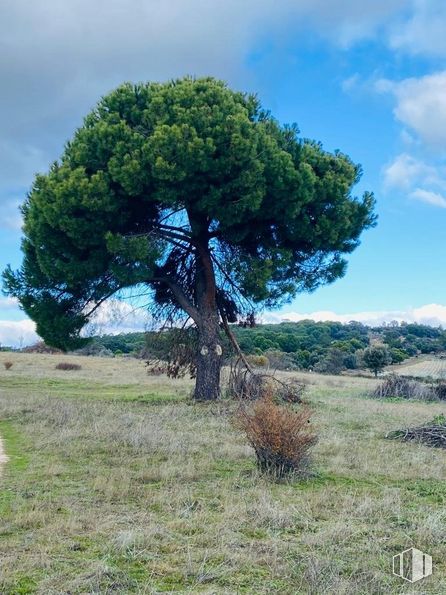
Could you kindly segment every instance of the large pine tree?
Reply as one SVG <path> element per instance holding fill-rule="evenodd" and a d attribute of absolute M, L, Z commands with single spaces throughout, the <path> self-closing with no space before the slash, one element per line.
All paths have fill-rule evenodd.
<path fill-rule="evenodd" d="M 17 273 L 8 268 L 4 273 L 5 292 L 18 298 L 24 311 L 37 323 L 37 331 L 49 344 L 66 349 L 79 344 L 79 333 L 99 305 L 119 291 L 136 285 L 151 288 L 153 300 L 160 306 L 180 310 L 196 324 L 198 336 L 196 399 L 213 399 L 218 396 L 221 361 L 219 322 L 235 321 L 248 304 L 276 307 L 302 290 L 310 290 L 343 276 L 346 265 L 343 255 L 354 250 L 362 230 L 374 224 L 374 197 L 367 192 L 360 200 L 350 194 L 361 170 L 345 154 L 325 152 L 319 143 L 299 139 L 296 127 L 282 126 L 261 107 L 256 97 L 230 90 L 225 83 L 211 78 L 197 79 L 186 78 L 167 83 L 124 84 L 102 99 L 67 145 L 59 162 L 54 163 L 46 175 L 38 175 L 23 208 L 24 221 L 23 264 Z"/>

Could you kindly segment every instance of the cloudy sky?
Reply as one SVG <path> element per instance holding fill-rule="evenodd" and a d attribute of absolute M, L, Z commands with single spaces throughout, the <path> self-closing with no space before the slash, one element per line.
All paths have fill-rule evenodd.
<path fill-rule="evenodd" d="M 60 3 L 53 0 L 3 0 L 0 4 L 0 269 L 9 263 L 20 266 L 20 219 L 18 209 L 36 172 L 44 172 L 99 97 L 123 81 L 164 80 L 187 74 L 210 75 L 226 79 L 234 88 L 257 92 L 264 103 L 282 122 L 297 122 L 304 136 L 320 140 L 328 150 L 341 149 L 362 165 L 365 173 L 357 191 L 372 189 L 378 198 L 379 227 L 364 233 L 362 244 L 351 257 L 347 277 L 310 295 L 303 295 L 271 319 L 311 317 L 376 321 L 393 318 L 446 324 L 446 276 L 444 270 L 446 251 L 446 4 L 440 0 L 281 0 L 164 0 L 66 0 Z M 33 326 L 11 300 L 0 297 L 0 344 L 14 344 L 33 341 Z M 123 327 L 130 329 L 143 326 L 145 318 L 123 305 Z M 108 329 L 108 312 L 102 312 L 101 328 Z"/>

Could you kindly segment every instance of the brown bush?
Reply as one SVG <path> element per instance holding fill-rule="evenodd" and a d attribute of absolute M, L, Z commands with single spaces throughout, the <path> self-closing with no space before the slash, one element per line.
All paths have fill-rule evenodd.
<path fill-rule="evenodd" d="M 248 369 L 242 365 L 236 364 L 237 365 L 231 366 L 227 389 L 227 395 L 231 398 L 252 401 L 272 397 L 291 403 L 301 403 L 303 394 L 306 388 L 305 384 L 299 382 L 294 380 L 280 380 L 272 374 L 260 373 Z"/>
<path fill-rule="evenodd" d="M 276 393 L 279 398 L 285 402 L 292 403 L 302 403 L 302 398 L 304 393 L 306 389 L 306 385 L 304 383 L 293 380 L 287 380 L 276 385 Z"/>
<path fill-rule="evenodd" d="M 440 380 L 434 385 L 433 389 L 438 399 L 442 400 L 446 400 L 446 381 L 442 380 Z"/>
<path fill-rule="evenodd" d="M 161 365 L 150 365 L 147 363 L 148 369 L 147 367 L 147 372 L 149 376 L 159 376 L 165 374 L 167 374 L 167 366 Z"/>
<path fill-rule="evenodd" d="M 78 364 L 67 362 L 59 362 L 55 367 L 57 370 L 74 371 L 81 370 L 82 366 Z"/>
<path fill-rule="evenodd" d="M 373 397 L 378 398 L 400 398 L 426 400 L 434 400 L 438 398 L 434 390 L 426 384 L 394 374 L 388 376 L 385 380 L 376 387 L 372 394 Z"/>
<path fill-rule="evenodd" d="M 288 407 L 277 405 L 271 397 L 265 397 L 255 402 L 250 409 L 243 407 L 238 411 L 235 421 L 236 426 L 244 431 L 250 444 L 254 449 L 257 460 L 257 465 L 260 471 L 271 475 L 277 478 L 282 478 L 291 473 L 303 473 L 308 467 L 310 449 L 316 443 L 317 438 L 309 424 L 311 413 L 307 407 L 302 407 L 295 411 Z"/>
<path fill-rule="evenodd" d="M 249 355 L 245 357 L 247 358 L 246 359 L 251 366 L 264 368 L 269 366 L 269 361 L 267 357 L 263 355 Z"/>
<path fill-rule="evenodd" d="M 30 346 L 24 347 L 22 350 L 23 353 L 31 353 L 52 354 L 61 354 L 62 352 L 61 350 L 51 347 L 47 345 L 42 340 Z"/>
<path fill-rule="evenodd" d="M 389 432 L 386 436 L 386 438 L 400 440 L 408 442 L 414 442 L 432 447 L 446 449 L 446 418 L 443 413 L 436 416 L 433 420 L 422 426 L 408 428 Z"/>
<path fill-rule="evenodd" d="M 4 364 L 4 366 L 6 370 L 10 370 L 12 368 L 13 364 L 13 362 L 9 361 L 5 361 Z"/>

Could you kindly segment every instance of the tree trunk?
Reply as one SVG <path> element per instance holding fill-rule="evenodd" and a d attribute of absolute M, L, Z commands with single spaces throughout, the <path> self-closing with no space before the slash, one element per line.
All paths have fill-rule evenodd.
<path fill-rule="evenodd" d="M 220 377 L 222 354 L 222 348 L 219 341 L 219 314 L 217 304 L 215 274 L 212 260 L 207 242 L 198 246 L 196 260 L 196 296 L 199 318 L 197 322 L 199 343 L 197 357 L 197 374 L 194 395 L 195 400 L 214 400 L 220 398 Z"/>
<path fill-rule="evenodd" d="M 212 316 L 205 316 L 202 321 L 198 326 L 198 332 L 199 342 L 197 358 L 197 372 L 194 396 L 195 400 L 214 400 L 220 397 L 220 377 L 222 348 L 219 342 L 219 333 L 218 314 L 214 312 Z"/>

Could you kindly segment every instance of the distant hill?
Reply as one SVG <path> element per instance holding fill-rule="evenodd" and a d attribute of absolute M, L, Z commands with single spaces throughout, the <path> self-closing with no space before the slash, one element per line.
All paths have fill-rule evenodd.
<path fill-rule="evenodd" d="M 261 355 L 267 357 L 271 366 L 284 369 L 311 369 L 319 372 L 334 373 L 349 369 L 353 370 L 362 367 L 362 354 L 364 349 L 373 343 L 381 343 L 387 346 L 393 364 L 398 364 L 412 357 L 424 354 L 438 354 L 446 350 L 446 330 L 413 323 L 395 323 L 378 327 L 370 327 L 354 321 L 347 324 L 336 322 L 316 322 L 308 320 L 297 322 L 285 322 L 278 324 L 259 324 L 251 328 L 235 325 L 231 326 L 242 350 L 248 355 L 256 356 Z M 129 355 L 140 357 L 148 355 L 163 357 L 163 347 L 157 339 L 157 332 L 94 336 L 89 345 L 79 352 L 87 355 Z"/>
<path fill-rule="evenodd" d="M 264 356 L 263 361 L 269 363 L 273 368 L 312 370 L 319 372 L 336 374 L 344 370 L 354 370 L 362 367 L 362 354 L 365 348 L 374 343 L 381 343 L 388 347 L 392 364 L 400 364 L 410 358 L 428 354 L 440 354 L 446 350 L 446 331 L 441 328 L 411 323 L 391 324 L 378 327 L 370 327 L 354 321 L 347 324 L 336 322 L 315 322 L 310 319 L 297 322 L 283 322 L 279 324 L 259 324 L 249 328 L 239 325 L 232 325 L 232 329 L 244 353 L 251 356 Z M 112 335 L 94 336 L 87 346 L 76 352 L 83 355 L 153 357 L 163 358 L 166 341 L 159 341 L 159 332 L 135 332 Z M 54 351 L 42 342 L 22 350 L 27 352 L 50 353 Z M 229 345 L 225 351 L 229 355 Z"/>

